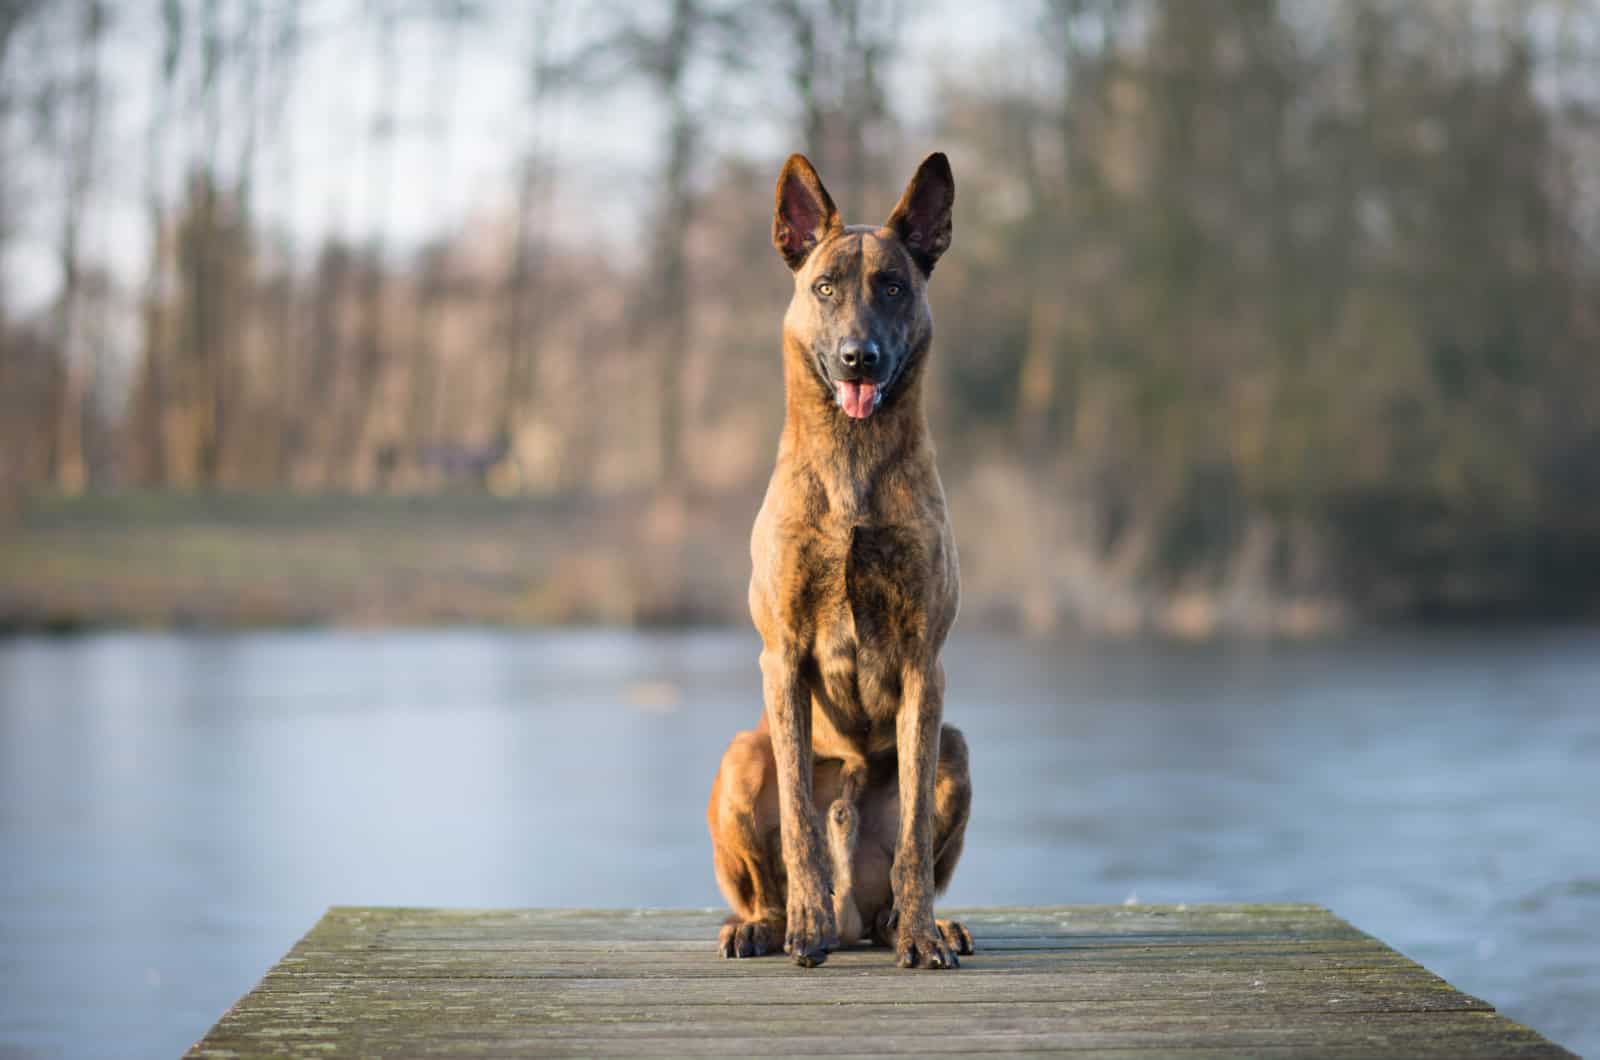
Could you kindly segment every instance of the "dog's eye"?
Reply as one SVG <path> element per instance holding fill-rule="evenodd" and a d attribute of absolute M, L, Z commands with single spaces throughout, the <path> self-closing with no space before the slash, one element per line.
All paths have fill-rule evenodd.
<path fill-rule="evenodd" d="M 897 297 L 902 291 L 900 284 L 889 284 L 884 289 L 885 294 L 890 297 Z"/>
<path fill-rule="evenodd" d="M 830 297 L 834 292 L 834 286 L 831 282 L 825 281 L 821 281 L 816 284 L 814 288 L 815 292 L 820 296 L 825 297 Z"/>

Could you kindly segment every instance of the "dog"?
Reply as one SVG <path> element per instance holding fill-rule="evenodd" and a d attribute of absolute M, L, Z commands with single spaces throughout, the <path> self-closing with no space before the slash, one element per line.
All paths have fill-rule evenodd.
<path fill-rule="evenodd" d="M 723 957 L 743 958 L 784 950 L 803 968 L 822 964 L 828 952 L 863 939 L 895 948 L 899 967 L 953 969 L 975 947 L 966 926 L 933 917 L 933 897 L 946 888 L 962 849 L 972 796 L 965 739 L 942 720 L 945 680 L 939 656 L 960 602 L 957 553 L 921 399 L 932 334 L 926 285 L 952 237 L 953 175 L 944 153 L 925 158 L 884 225 L 845 225 L 810 161 L 791 155 L 777 179 L 772 239 L 795 279 L 783 326 L 785 420 L 774 473 L 752 532 L 751 615 L 762 640 L 763 717 L 755 729 L 736 735 L 720 763 L 707 810 L 718 884 L 733 911 L 718 936 Z"/>

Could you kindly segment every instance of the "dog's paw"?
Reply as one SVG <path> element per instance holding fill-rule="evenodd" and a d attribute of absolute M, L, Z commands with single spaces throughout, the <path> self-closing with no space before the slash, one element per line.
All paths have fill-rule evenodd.
<path fill-rule="evenodd" d="M 768 921 L 743 921 L 731 920 L 721 928 L 719 936 L 719 948 L 723 958 L 736 958 L 759 957 L 775 951 L 778 938 L 782 933 L 781 926 Z"/>
<path fill-rule="evenodd" d="M 947 947 L 960 955 L 972 955 L 975 951 L 973 936 L 963 923 L 952 920 L 935 920 L 936 926 Z"/>
<path fill-rule="evenodd" d="M 825 904 L 810 906 L 802 904 L 790 906 L 784 949 L 799 966 L 814 967 L 823 963 L 829 951 L 839 948 L 840 943 L 833 911 Z"/>
<path fill-rule="evenodd" d="M 920 928 L 903 920 L 896 938 L 897 965 L 902 968 L 954 969 L 960 967 L 956 952 L 959 946 L 952 946 L 930 918 Z"/>

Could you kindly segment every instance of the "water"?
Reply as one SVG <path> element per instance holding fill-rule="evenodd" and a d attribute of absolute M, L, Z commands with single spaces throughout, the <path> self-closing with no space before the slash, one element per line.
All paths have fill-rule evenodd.
<path fill-rule="evenodd" d="M 728 737 L 759 713 L 755 639 L 745 632 L 430 632 L 120 635 L 0 642 L 0 1056 L 174 1056 L 196 1038 L 332 904 L 715 906 L 703 812 L 709 780 Z M 1279 647 L 1078 646 L 958 637 L 948 652 L 948 719 L 965 730 L 973 751 L 975 810 L 951 903 L 1318 901 L 1563 1044 L 1600 1057 L 1600 634 L 1558 632 L 1405 636 Z"/>

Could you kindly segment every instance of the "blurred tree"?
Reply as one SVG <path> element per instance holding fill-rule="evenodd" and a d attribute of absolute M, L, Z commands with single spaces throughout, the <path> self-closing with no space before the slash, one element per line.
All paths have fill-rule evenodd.
<path fill-rule="evenodd" d="M 331 477 L 362 490 L 370 485 L 362 457 L 372 442 L 372 423 L 382 401 L 381 374 L 392 352 L 385 348 L 385 320 L 392 309 L 387 274 L 386 256 L 399 119 L 396 111 L 400 69 L 396 38 L 408 12 L 394 0 L 374 0 L 365 7 L 374 41 L 373 86 L 374 105 L 364 151 L 368 229 L 359 284 L 359 326 L 346 387 L 338 403 L 341 413 Z"/>
<path fill-rule="evenodd" d="M 451 167 L 456 88 L 462 33 L 475 14 L 473 6 L 460 0 L 444 0 L 428 12 L 432 41 L 424 133 L 429 142 L 433 165 L 428 176 L 430 213 L 442 214 L 443 196 L 453 175 Z M 411 454 L 434 442 L 436 389 L 443 373 L 437 373 L 439 308 L 446 291 L 447 246 L 430 246 L 420 255 L 407 376 L 409 408 L 405 428 Z"/>
<path fill-rule="evenodd" d="M 99 0 L 81 0 L 73 17 L 77 24 L 76 63 L 69 90 L 71 131 L 66 142 L 65 174 L 58 249 L 61 277 L 53 339 L 64 365 L 52 464 L 55 485 L 66 493 L 82 491 L 89 479 L 85 454 L 86 404 L 98 374 L 98 350 L 85 350 L 80 336 L 83 294 L 82 229 L 95 172 L 101 108 L 101 42 L 108 13 Z"/>
<path fill-rule="evenodd" d="M 121 449 L 136 481 L 182 488 L 416 489 L 487 482 L 588 496 L 757 490 L 781 408 L 770 396 L 772 340 L 785 291 L 766 240 L 772 171 L 792 144 L 813 155 L 849 215 L 891 198 L 930 130 L 957 161 L 959 251 L 939 266 L 934 413 L 961 443 L 943 456 L 952 494 L 1016 508 L 1019 540 L 973 546 L 974 584 L 1005 577 L 1041 626 L 1061 615 L 1119 626 L 1157 625 L 1180 598 L 1189 618 L 1317 595 L 1376 612 L 1582 606 L 1600 595 L 1600 243 L 1600 4 L 1593 0 L 1349 0 L 1052 0 L 999 14 L 990 52 L 959 41 L 942 61 L 901 28 L 903 6 L 857 0 L 672 0 L 576 8 L 545 0 L 531 7 L 455 0 L 307 8 L 295 1 L 175 0 L 115 13 L 103 0 L 0 0 L 0 477 L 70 489 L 111 484 Z M 461 226 L 444 219 L 465 173 L 452 87 L 480 62 L 513 69 L 522 86 L 503 197 L 486 187 Z M 111 150 L 130 115 L 141 122 L 144 271 L 130 402 L 121 400 L 117 272 L 103 260 L 129 221 Z M 562 158 L 561 123 L 575 113 L 652 144 L 647 205 L 621 207 L 602 163 Z M 311 72 L 363 80 L 333 112 L 333 128 L 359 130 L 311 165 L 287 125 L 305 109 Z M 333 171 L 322 228 L 308 228 L 302 203 L 313 169 Z M 400 239 L 400 203 L 416 198 L 435 229 Z M 656 508 L 649 533 L 684 534 L 686 504 Z M 61 280 L 39 295 L 41 249 L 55 253 Z M 419 144 L 433 163 L 426 174 L 399 169 Z M 122 106 L 128 69 L 147 105 Z M 598 102 L 647 104 L 614 121 Z M 515 23 L 529 32 L 508 47 L 497 31 Z M 366 223 L 350 233 L 345 188 Z"/>
<path fill-rule="evenodd" d="M 270 335 L 267 345 L 277 370 L 271 373 L 270 421 L 264 435 L 272 441 L 262 447 L 268 455 L 268 481 L 290 482 L 293 468 L 291 439 L 298 409 L 299 393 L 312 368 L 303 334 L 297 327 L 296 244 L 294 226 L 286 221 L 298 204 L 295 159 L 288 118 L 303 44 L 303 30 L 299 0 L 279 0 L 276 23 L 271 32 L 267 66 L 270 85 L 266 123 L 273 164 L 268 185 L 276 202 L 279 225 L 274 234 L 278 243 L 277 270 L 270 289 L 265 293 Z"/>
<path fill-rule="evenodd" d="M 846 219 L 863 222 L 868 193 L 888 192 L 882 185 L 894 144 L 883 71 L 895 59 L 898 38 L 903 31 L 904 5 L 890 0 L 769 0 L 771 12 L 780 29 L 774 38 L 789 70 L 789 79 L 800 106 L 799 132 L 802 149 L 821 171 L 830 175 L 830 191 Z"/>
<path fill-rule="evenodd" d="M 664 110 L 650 234 L 643 247 L 650 277 L 641 290 L 633 319 L 635 345 L 648 351 L 654 363 L 657 479 L 662 485 L 675 486 L 683 472 L 682 439 L 684 368 L 690 317 L 685 238 L 700 204 L 695 188 L 696 165 L 705 144 L 704 124 L 707 114 L 697 72 L 714 81 L 720 72 L 743 64 L 749 14 L 738 5 L 705 0 L 666 0 L 665 20 L 656 26 L 652 10 L 615 8 L 606 19 L 612 24 L 552 72 L 566 88 L 608 89 L 640 78 Z"/>
<path fill-rule="evenodd" d="M 19 219 L 12 206 L 19 152 L 13 145 L 13 118 L 28 94 L 16 75 L 25 45 L 25 32 L 44 10 L 43 0 L 0 0 L 0 522 L 17 514 L 25 488 L 51 479 L 51 449 L 61 365 L 54 349 L 12 317 L 6 268 L 9 244 Z"/>
<path fill-rule="evenodd" d="M 0 263 L 4 262 L 7 247 L 14 223 L 11 211 L 10 185 L 14 171 L 11 161 L 12 117 L 17 94 L 12 83 L 13 58 L 25 23 L 42 8 L 42 0 L 0 0 Z M 0 272 L 0 357 L 4 354 L 4 324 L 8 321 L 6 279 Z"/>
<path fill-rule="evenodd" d="M 182 0 L 162 0 L 160 21 L 161 45 L 155 52 L 151 114 L 146 128 L 144 190 L 149 246 L 141 305 L 143 353 L 132 402 L 130 440 L 134 443 L 129 471 L 136 482 L 163 486 L 169 482 L 170 464 L 165 418 L 169 411 L 168 377 L 172 369 L 172 338 L 167 315 L 161 312 L 171 255 L 167 229 L 166 168 L 178 72 L 184 44 L 185 15 Z"/>
<path fill-rule="evenodd" d="M 543 268 L 551 252 L 549 233 L 555 174 L 549 141 L 555 26 L 559 8 L 555 0 L 540 0 L 531 13 L 530 53 L 525 62 L 524 137 L 518 162 L 515 230 L 511 265 L 505 284 L 505 356 L 504 385 L 497 433 L 513 439 L 538 402 L 533 392 L 546 333 L 545 314 L 552 304 Z"/>

